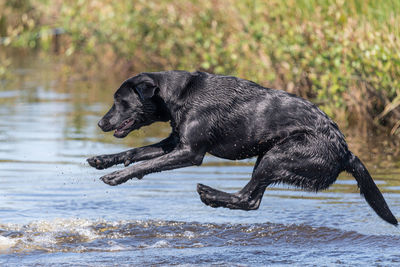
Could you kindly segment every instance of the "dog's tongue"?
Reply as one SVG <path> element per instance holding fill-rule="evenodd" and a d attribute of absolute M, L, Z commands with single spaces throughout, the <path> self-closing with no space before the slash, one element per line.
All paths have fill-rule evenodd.
<path fill-rule="evenodd" d="M 122 128 L 119 128 L 115 130 L 114 135 L 114 136 L 118 138 L 122 138 L 126 136 L 128 132 L 128 129 L 127 131 L 126 127 Z"/>
<path fill-rule="evenodd" d="M 122 129 L 116 129 L 114 133 L 114 136 L 117 137 L 122 137 L 122 136 L 124 132 L 124 130 Z"/>
<path fill-rule="evenodd" d="M 127 130 L 131 127 L 134 122 L 134 120 L 126 120 L 121 126 L 115 130 L 114 135 L 115 137 L 120 138 L 125 137 L 127 134 Z"/>

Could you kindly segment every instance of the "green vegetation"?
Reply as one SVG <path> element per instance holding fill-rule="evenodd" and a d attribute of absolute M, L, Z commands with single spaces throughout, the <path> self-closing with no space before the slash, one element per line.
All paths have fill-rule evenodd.
<path fill-rule="evenodd" d="M 141 0 L 101 1 L 46 1 L 0 0 L 0 33 L 3 46 L 13 46 L 48 51 L 54 49 L 53 29 L 60 28 L 65 32 L 61 36 L 61 54 L 69 58 L 71 63 L 81 65 L 86 69 L 104 67 L 128 74 L 134 72 L 170 69 L 205 70 L 211 72 L 235 75 L 255 81 L 267 86 L 283 89 L 308 98 L 319 104 L 324 111 L 343 123 L 368 128 L 388 129 L 393 134 L 400 135 L 400 16 L 400 1 L 345 0 L 298 0 L 278 1 L 249 0 L 231 1 L 227 0 L 215 1 L 211 0 L 183 1 L 162 0 L 156 1 Z"/>

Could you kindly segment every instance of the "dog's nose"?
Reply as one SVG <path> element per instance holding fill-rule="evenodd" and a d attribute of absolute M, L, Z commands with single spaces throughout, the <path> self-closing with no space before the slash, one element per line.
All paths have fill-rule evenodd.
<path fill-rule="evenodd" d="M 113 127 L 108 120 L 103 118 L 104 119 L 102 119 L 98 122 L 98 126 L 100 127 L 102 131 L 107 132 L 113 130 Z"/>
<path fill-rule="evenodd" d="M 106 124 L 104 121 L 105 120 L 100 120 L 98 123 L 98 125 L 101 129 L 105 129 L 104 128 Z"/>

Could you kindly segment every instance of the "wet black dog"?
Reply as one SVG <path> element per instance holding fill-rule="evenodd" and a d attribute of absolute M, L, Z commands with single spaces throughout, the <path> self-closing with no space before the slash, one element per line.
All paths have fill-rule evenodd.
<path fill-rule="evenodd" d="M 209 74 L 204 72 L 167 71 L 154 73 L 143 73 L 126 80 L 115 93 L 113 106 L 101 120 L 98 125 L 104 131 L 115 130 L 114 137 L 123 138 L 131 131 L 158 121 L 171 121 L 172 132 L 169 137 L 156 144 L 133 149 L 122 153 L 92 157 L 88 161 L 91 166 L 100 169 L 123 163 L 127 166 L 134 162 L 143 161 L 132 166 L 101 177 L 104 182 L 110 185 L 117 185 L 134 178 L 141 179 L 145 174 L 189 166 L 200 165 L 206 152 L 218 157 L 233 160 L 258 156 L 251 180 L 242 190 L 233 194 L 227 193 L 199 184 L 197 190 L 203 202 L 212 207 L 226 207 L 232 209 L 253 210 L 258 208 L 267 186 L 277 183 L 287 183 L 308 190 L 316 191 L 328 188 L 342 171 L 350 172 L 357 181 L 361 193 L 370 205 L 381 218 L 392 224 L 397 225 L 397 221 L 389 209 L 381 193 L 361 161 L 349 151 L 343 135 L 333 121 L 317 107 L 308 101 L 283 91 L 265 88 L 253 82 L 234 77 Z"/>

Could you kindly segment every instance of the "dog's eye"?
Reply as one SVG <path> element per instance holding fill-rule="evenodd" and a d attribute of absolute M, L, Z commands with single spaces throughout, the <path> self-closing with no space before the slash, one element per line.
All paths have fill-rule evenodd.
<path fill-rule="evenodd" d="M 120 102 L 122 106 L 126 109 L 128 109 L 130 106 L 128 102 L 124 100 L 121 100 Z"/>

